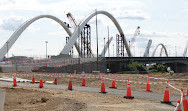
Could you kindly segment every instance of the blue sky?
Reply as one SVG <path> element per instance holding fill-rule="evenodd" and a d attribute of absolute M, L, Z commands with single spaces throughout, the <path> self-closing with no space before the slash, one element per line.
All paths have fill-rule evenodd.
<path fill-rule="evenodd" d="M 68 22 L 70 21 L 66 18 L 66 12 L 71 12 L 76 19 L 78 24 L 86 16 L 90 13 L 96 9 L 99 10 L 103 10 L 107 11 L 113 15 L 117 20 L 120 24 L 123 30 L 128 41 L 130 40 L 136 30 L 137 26 L 141 27 L 140 33 L 141 35 L 136 38 L 136 42 L 134 43 L 135 49 L 135 56 L 142 56 L 146 47 L 146 45 L 149 39 L 152 39 L 153 41 L 150 52 L 152 53 L 157 44 L 162 43 L 167 47 L 168 52 L 171 56 L 175 56 L 175 45 L 177 49 L 178 56 L 182 56 L 186 44 L 188 40 L 188 0 L 88 0 L 30 0 L 0 0 L 0 35 L 1 39 L 0 43 L 0 47 L 4 46 L 3 45 L 18 27 L 27 20 L 36 16 L 43 14 L 49 14 L 58 17 L 63 21 Z M 63 48 L 65 44 L 65 37 L 68 36 L 62 27 L 61 27 L 55 22 L 51 20 L 47 19 L 40 19 L 32 24 L 24 31 L 20 37 L 9 51 L 9 55 L 19 55 L 34 56 L 43 57 L 45 54 L 45 41 L 48 41 L 48 55 L 58 55 Z M 110 36 L 114 37 L 110 47 L 110 56 L 114 55 L 113 54 L 113 50 L 112 44 L 116 45 L 115 42 L 115 36 L 118 32 L 112 22 L 108 18 L 103 15 L 98 15 L 99 45 L 99 52 L 101 52 L 103 47 L 103 38 L 107 36 L 107 26 L 109 26 L 110 32 Z M 95 19 L 93 19 L 88 23 L 91 24 L 92 48 L 93 52 L 96 53 L 96 47 L 95 24 Z M 160 48 L 157 51 L 156 56 L 159 56 Z M 77 55 L 76 50 L 73 54 Z M 134 53 L 134 50 L 131 51 Z"/>

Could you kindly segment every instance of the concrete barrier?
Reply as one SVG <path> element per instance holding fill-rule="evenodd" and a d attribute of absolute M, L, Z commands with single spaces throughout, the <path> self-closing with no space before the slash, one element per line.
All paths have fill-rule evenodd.
<path fill-rule="evenodd" d="M 0 111 L 3 111 L 4 107 L 4 104 L 6 91 L 2 89 L 0 89 Z"/>

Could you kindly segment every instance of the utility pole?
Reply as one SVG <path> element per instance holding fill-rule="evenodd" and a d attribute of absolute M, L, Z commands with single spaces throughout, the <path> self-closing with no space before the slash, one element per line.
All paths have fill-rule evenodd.
<path fill-rule="evenodd" d="M 47 53 L 47 45 L 48 41 L 45 41 L 46 45 L 46 60 L 48 58 Z"/>
<path fill-rule="evenodd" d="M 177 58 L 177 49 L 175 45 L 175 54 Z"/>
<path fill-rule="evenodd" d="M 96 34 L 97 46 L 97 72 L 98 70 L 98 34 L 97 21 L 97 8 L 96 10 Z"/>
<path fill-rule="evenodd" d="M 7 40 L 6 45 L 7 43 L 7 59 L 8 57 L 8 46 L 9 42 Z"/>
<path fill-rule="evenodd" d="M 113 58 L 114 56 L 114 43 L 113 45 Z"/>
<path fill-rule="evenodd" d="M 104 38 L 104 58 L 105 56 L 105 36 Z"/>

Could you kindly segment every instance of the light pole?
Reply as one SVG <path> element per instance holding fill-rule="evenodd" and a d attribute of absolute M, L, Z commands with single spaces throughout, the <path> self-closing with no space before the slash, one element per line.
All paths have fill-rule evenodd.
<path fill-rule="evenodd" d="M 104 58 L 105 56 L 105 36 L 104 38 Z"/>
<path fill-rule="evenodd" d="M 177 49 L 175 45 L 175 54 L 177 58 Z"/>
<path fill-rule="evenodd" d="M 48 41 L 45 41 L 46 45 L 46 60 L 48 58 L 47 55 L 47 45 Z"/>
<path fill-rule="evenodd" d="M 9 42 L 7 40 L 6 45 L 7 43 L 7 59 L 8 57 L 8 46 Z"/>
<path fill-rule="evenodd" d="M 113 45 L 113 58 L 114 56 L 114 43 Z"/>

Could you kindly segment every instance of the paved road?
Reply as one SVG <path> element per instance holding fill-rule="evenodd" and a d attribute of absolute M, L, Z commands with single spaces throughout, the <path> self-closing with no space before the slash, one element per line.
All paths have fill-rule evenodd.
<path fill-rule="evenodd" d="M 149 100 L 154 101 L 161 101 L 163 98 L 164 94 L 154 92 L 138 91 L 132 91 L 132 95 L 137 99 Z M 89 87 L 77 86 L 73 86 L 73 90 L 78 91 L 91 92 L 98 93 L 100 90 L 100 88 Z M 125 96 L 126 92 L 125 90 L 118 89 L 114 89 L 106 88 L 106 92 L 108 92 L 105 94 L 120 96 Z M 44 88 L 49 89 L 60 89 L 65 90 L 67 89 L 67 85 L 58 85 L 48 84 L 44 84 Z M 170 99 L 172 103 L 171 107 L 175 107 L 176 103 L 177 105 L 177 100 L 180 99 L 180 95 L 171 94 L 170 97 Z M 18 87 L 36 88 L 38 88 L 39 85 L 38 84 L 22 83 L 18 83 Z M 12 82 L 8 82 L 0 81 L 0 85 L 3 86 L 12 86 Z"/>

